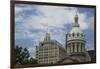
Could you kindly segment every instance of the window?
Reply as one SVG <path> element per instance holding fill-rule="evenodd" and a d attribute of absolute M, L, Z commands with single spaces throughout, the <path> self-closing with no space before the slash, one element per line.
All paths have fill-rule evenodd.
<path fill-rule="evenodd" d="M 72 33 L 73 38 L 75 35 L 75 33 Z"/>
<path fill-rule="evenodd" d="M 77 33 L 77 36 L 79 36 L 79 33 Z"/>

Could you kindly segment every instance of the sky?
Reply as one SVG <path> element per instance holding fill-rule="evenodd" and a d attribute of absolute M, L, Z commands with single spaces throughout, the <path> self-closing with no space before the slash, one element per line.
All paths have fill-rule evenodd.
<path fill-rule="evenodd" d="M 72 28 L 72 24 L 74 21 L 74 16 L 76 13 L 77 10 L 78 12 L 80 28 L 84 33 L 85 31 L 86 43 L 86 49 L 89 50 L 94 49 L 94 33 L 93 35 L 94 31 L 94 8 L 90 8 L 76 7 L 58 6 L 42 5 L 38 5 L 30 4 L 32 5 L 26 4 L 16 4 L 15 7 L 15 46 L 18 45 L 24 47 L 22 48 L 27 48 L 29 50 L 30 54 L 34 59 L 35 57 L 35 49 L 37 45 L 38 47 L 39 42 L 43 41 L 44 36 L 46 32 L 49 32 L 51 36 L 52 41 L 53 40 L 57 40 L 60 44 L 61 43 L 64 48 L 65 46 L 65 38 L 66 40 L 65 35 L 69 32 L 70 32 Z"/>

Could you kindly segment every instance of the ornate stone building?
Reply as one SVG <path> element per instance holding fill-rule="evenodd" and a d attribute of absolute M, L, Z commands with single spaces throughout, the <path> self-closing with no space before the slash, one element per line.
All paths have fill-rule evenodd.
<path fill-rule="evenodd" d="M 50 63 L 48 64 L 54 63 L 52 64 L 57 63 L 75 63 L 84 62 L 91 61 L 87 51 L 85 47 L 86 42 L 85 40 L 85 36 L 84 31 L 83 33 L 80 29 L 80 26 L 78 22 L 78 13 L 76 13 L 74 19 L 74 24 L 73 22 L 71 31 L 66 34 L 66 42 L 65 40 L 66 46 L 65 45 L 66 49 L 66 50 L 64 49 L 60 43 L 55 40 L 51 40 L 50 35 L 49 33 L 46 33 L 44 39 L 44 41 L 39 43 L 39 46 L 36 47 L 36 59 L 37 59 L 39 64 L 45 64 Z"/>
<path fill-rule="evenodd" d="M 76 13 L 74 19 L 74 23 L 72 25 L 72 30 L 71 31 L 67 33 L 66 38 L 66 48 L 67 54 L 70 58 L 78 60 L 79 62 L 83 62 L 90 61 L 90 58 L 86 50 L 85 45 L 86 41 L 85 40 L 85 36 L 84 31 L 83 33 L 80 29 L 80 26 L 78 22 L 78 13 Z"/>
<path fill-rule="evenodd" d="M 60 43 L 55 40 L 51 40 L 50 35 L 49 33 L 46 33 L 44 39 L 45 40 L 41 42 L 40 41 L 39 46 L 36 46 L 36 59 L 38 60 L 38 64 L 52 64 L 56 63 L 61 60 L 65 58 L 66 56 L 66 52 L 65 54 L 66 51 L 62 46 Z"/>

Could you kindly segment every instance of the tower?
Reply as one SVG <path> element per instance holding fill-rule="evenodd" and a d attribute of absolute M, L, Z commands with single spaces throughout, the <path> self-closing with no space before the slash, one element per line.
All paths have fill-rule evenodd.
<path fill-rule="evenodd" d="M 36 46 L 36 58 L 38 62 L 38 64 L 52 64 L 56 63 L 60 60 L 61 60 L 66 57 L 66 53 L 65 55 L 66 51 L 62 46 L 62 44 L 61 44 L 57 41 L 56 40 L 52 40 L 50 36 L 50 33 L 46 32 L 44 36 L 44 40 L 40 42 L 39 41 L 39 46 Z"/>
<path fill-rule="evenodd" d="M 72 28 L 70 32 L 67 33 L 66 38 L 66 47 L 67 55 L 68 55 L 75 59 L 79 60 L 81 62 L 90 61 L 90 59 L 88 53 L 86 51 L 85 45 L 86 41 L 85 40 L 85 36 L 84 31 L 83 33 L 80 29 L 80 26 L 78 22 L 79 16 L 78 18 L 78 13 L 77 11 L 74 17 L 74 23 L 72 24 Z"/>
<path fill-rule="evenodd" d="M 45 42 L 47 42 L 51 40 L 50 38 L 50 34 L 46 32 L 44 39 Z"/>

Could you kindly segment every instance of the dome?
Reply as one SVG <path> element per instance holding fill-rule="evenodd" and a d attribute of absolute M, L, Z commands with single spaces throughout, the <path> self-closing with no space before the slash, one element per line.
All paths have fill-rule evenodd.
<path fill-rule="evenodd" d="M 79 27 L 73 27 L 71 31 L 68 33 L 67 34 L 67 38 L 68 42 L 70 40 L 80 39 L 78 40 L 85 40 L 85 36 L 84 32 L 81 31 Z"/>
<path fill-rule="evenodd" d="M 81 28 L 76 27 L 75 28 L 71 28 L 73 29 L 69 32 L 70 34 L 75 33 L 84 33 L 79 29 Z"/>
<path fill-rule="evenodd" d="M 67 34 L 67 38 L 68 42 L 70 40 L 78 39 L 81 40 L 85 40 L 85 35 L 84 34 L 80 29 L 80 27 L 78 21 L 78 14 L 76 14 L 74 19 L 74 23 L 72 25 L 72 30 Z"/>

